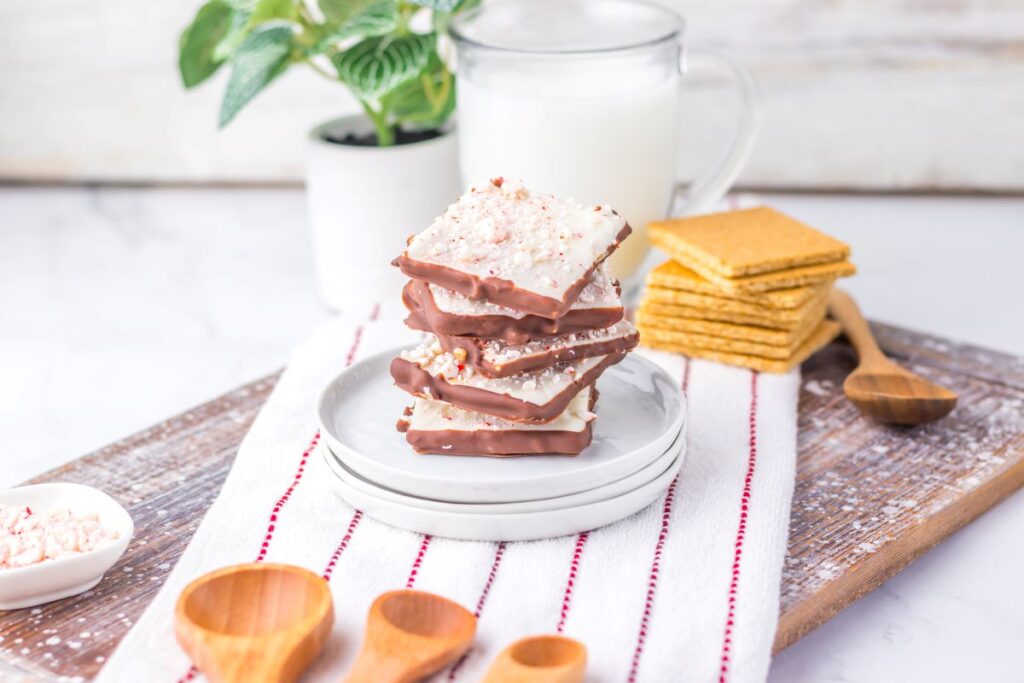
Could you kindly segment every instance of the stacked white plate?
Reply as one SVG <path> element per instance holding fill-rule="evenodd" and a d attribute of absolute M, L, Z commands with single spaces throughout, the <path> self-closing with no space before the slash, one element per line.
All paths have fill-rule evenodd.
<path fill-rule="evenodd" d="M 325 462 L 336 477 L 338 493 L 353 506 L 386 523 L 414 531 L 458 539 L 504 541 L 539 539 L 590 530 L 629 516 L 657 499 L 679 472 L 685 455 L 686 404 L 677 382 L 658 366 L 634 353 L 604 373 L 598 383 L 601 418 L 595 422 L 593 443 L 578 456 L 535 456 L 500 458 L 416 454 L 396 427 L 396 420 L 412 399 L 393 385 L 387 367 L 398 351 L 392 349 L 355 364 L 329 383 L 317 402 Z"/>

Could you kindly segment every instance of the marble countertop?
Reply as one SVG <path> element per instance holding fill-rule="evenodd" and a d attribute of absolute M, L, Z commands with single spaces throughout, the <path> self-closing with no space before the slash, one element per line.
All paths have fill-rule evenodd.
<path fill-rule="evenodd" d="M 9 486 L 282 366 L 290 350 L 326 313 L 316 300 L 303 194 L 296 189 L 78 188 L 0 187 L 0 373 L 6 389 L 0 393 L 0 486 Z M 1024 661 L 1015 650 L 1024 640 L 1024 583 L 1019 580 L 1024 551 L 1019 539 L 1024 523 L 1024 492 L 1019 492 L 775 659 L 770 680 L 782 682 L 917 680 L 1024 680 Z M 1024 198 L 768 195 L 765 200 L 852 243 L 860 274 L 845 284 L 872 318 L 1024 355 L 1024 318 L 1020 298 L 1024 290 Z"/>

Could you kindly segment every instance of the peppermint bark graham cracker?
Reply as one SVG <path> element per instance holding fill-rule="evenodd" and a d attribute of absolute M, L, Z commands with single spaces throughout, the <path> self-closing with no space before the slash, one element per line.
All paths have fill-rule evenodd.
<path fill-rule="evenodd" d="M 537 371 L 563 363 L 628 351 L 634 348 L 639 340 L 639 334 L 630 321 L 623 320 L 610 327 L 588 330 L 560 335 L 535 338 L 523 344 L 509 344 L 499 339 L 480 339 L 469 337 L 436 335 L 441 347 L 457 359 L 489 378 L 499 378 Z"/>
<path fill-rule="evenodd" d="M 539 371 L 501 378 L 487 378 L 443 349 L 436 337 L 428 336 L 421 344 L 392 361 L 390 372 L 397 386 L 417 397 L 443 401 L 464 409 L 516 422 L 543 424 L 556 419 L 580 391 L 594 383 L 604 370 L 625 358 L 625 351 L 555 365 Z"/>
<path fill-rule="evenodd" d="M 516 423 L 484 414 L 461 409 L 443 402 L 419 398 L 398 423 L 398 429 L 406 434 L 406 439 L 418 453 L 429 453 L 449 455 L 484 455 L 502 457 L 542 454 L 577 455 L 590 444 L 592 437 L 592 425 L 596 416 L 593 411 L 598 395 L 597 388 L 587 387 L 575 396 L 565 409 L 555 420 L 543 425 Z"/>
<path fill-rule="evenodd" d="M 564 316 L 557 319 L 549 319 L 485 301 L 473 299 L 460 293 L 421 281 L 411 280 L 403 290 L 403 301 L 410 314 L 405 322 L 410 328 L 442 335 L 499 339 L 511 344 L 524 344 L 535 338 L 609 327 L 619 322 L 624 316 L 618 284 L 601 266 L 594 271 L 589 282 Z"/>
<path fill-rule="evenodd" d="M 394 263 L 409 277 L 529 314 L 551 319 L 563 317 L 587 285 L 594 270 L 632 232 L 629 224 L 610 207 L 603 205 L 585 207 L 570 201 L 528 191 L 521 182 L 497 178 L 486 183 L 475 185 L 425 230 L 412 238 L 406 250 Z"/>

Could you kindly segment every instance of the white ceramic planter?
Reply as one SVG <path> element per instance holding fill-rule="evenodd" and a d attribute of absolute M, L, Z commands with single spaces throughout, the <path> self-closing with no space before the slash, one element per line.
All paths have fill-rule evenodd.
<path fill-rule="evenodd" d="M 316 269 L 321 297 L 330 309 L 339 310 L 366 301 L 398 301 L 405 278 L 389 263 L 401 253 L 409 236 L 424 229 L 458 197 L 461 189 L 455 133 L 451 130 L 432 140 L 384 148 L 345 145 L 326 141 L 323 136 L 327 130 L 340 137 L 349 132 L 361 134 L 370 131 L 370 124 L 361 116 L 355 115 L 327 122 L 313 129 L 309 138 L 307 168 L 307 195 Z"/>

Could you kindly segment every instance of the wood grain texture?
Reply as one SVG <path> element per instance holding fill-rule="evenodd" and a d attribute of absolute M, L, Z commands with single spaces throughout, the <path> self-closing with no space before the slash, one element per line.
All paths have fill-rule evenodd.
<path fill-rule="evenodd" d="M 181 593 L 175 606 L 174 629 L 176 639 L 196 668 L 205 674 L 210 683 L 292 683 L 308 668 L 323 648 L 334 622 L 333 598 L 327 580 L 307 569 L 287 564 L 248 563 L 218 569 L 194 579 Z"/>
<path fill-rule="evenodd" d="M 854 300 L 843 290 L 832 288 L 829 294 L 829 314 L 841 324 L 845 336 L 854 348 L 859 358 L 859 364 L 843 381 L 844 394 L 866 416 L 885 423 L 912 426 L 934 422 L 946 416 L 955 408 L 957 401 L 956 394 L 909 371 L 886 356 L 878 346 L 867 322 Z"/>
<path fill-rule="evenodd" d="M 102 489 L 126 507 L 135 522 L 136 533 L 124 556 L 95 588 L 78 597 L 36 608 L 0 613 L 0 681 L 56 681 L 62 676 L 92 678 L 161 586 L 222 486 L 241 439 L 276 382 L 277 374 L 254 382 L 27 482 L 63 481 L 85 483 Z"/>
<path fill-rule="evenodd" d="M 798 460 L 787 556 L 783 570 L 780 622 L 775 644 L 776 650 L 786 647 L 907 566 L 910 562 L 1024 484 L 1024 359 L 875 323 L 872 328 L 882 348 L 905 367 L 960 394 L 959 406 L 941 422 L 913 428 L 882 425 L 863 418 L 842 393 L 842 381 L 858 362 L 852 349 L 844 344 L 832 344 L 805 364 L 798 422 Z"/>
<path fill-rule="evenodd" d="M 467 652 L 476 634 L 477 618 L 463 606 L 442 596 L 422 591 L 406 589 L 386 592 L 375 599 L 369 610 L 361 645 L 355 661 L 345 677 L 345 683 L 414 683 L 440 671 L 455 662 Z"/>
<path fill-rule="evenodd" d="M 883 349 L 910 369 L 959 393 L 962 401 L 946 420 L 918 428 L 892 427 L 866 421 L 842 395 L 841 382 L 857 361 L 852 349 L 842 342 L 833 344 L 806 363 L 800 400 L 797 478 L 792 510 L 788 556 L 784 566 L 776 650 L 784 648 L 902 569 L 928 549 L 1024 484 L 1024 359 L 877 323 L 872 327 Z M 272 375 L 31 481 L 75 481 L 101 487 L 128 507 L 138 530 L 126 554 L 100 585 L 85 595 L 38 608 L 0 613 L 0 680 L 57 682 L 61 675 L 89 680 L 156 593 L 222 484 L 240 440 L 277 379 Z"/>
<path fill-rule="evenodd" d="M 511 644 L 497 656 L 481 683 L 583 683 L 587 656 L 587 648 L 580 642 L 562 635 L 538 635 L 521 639 Z"/>

